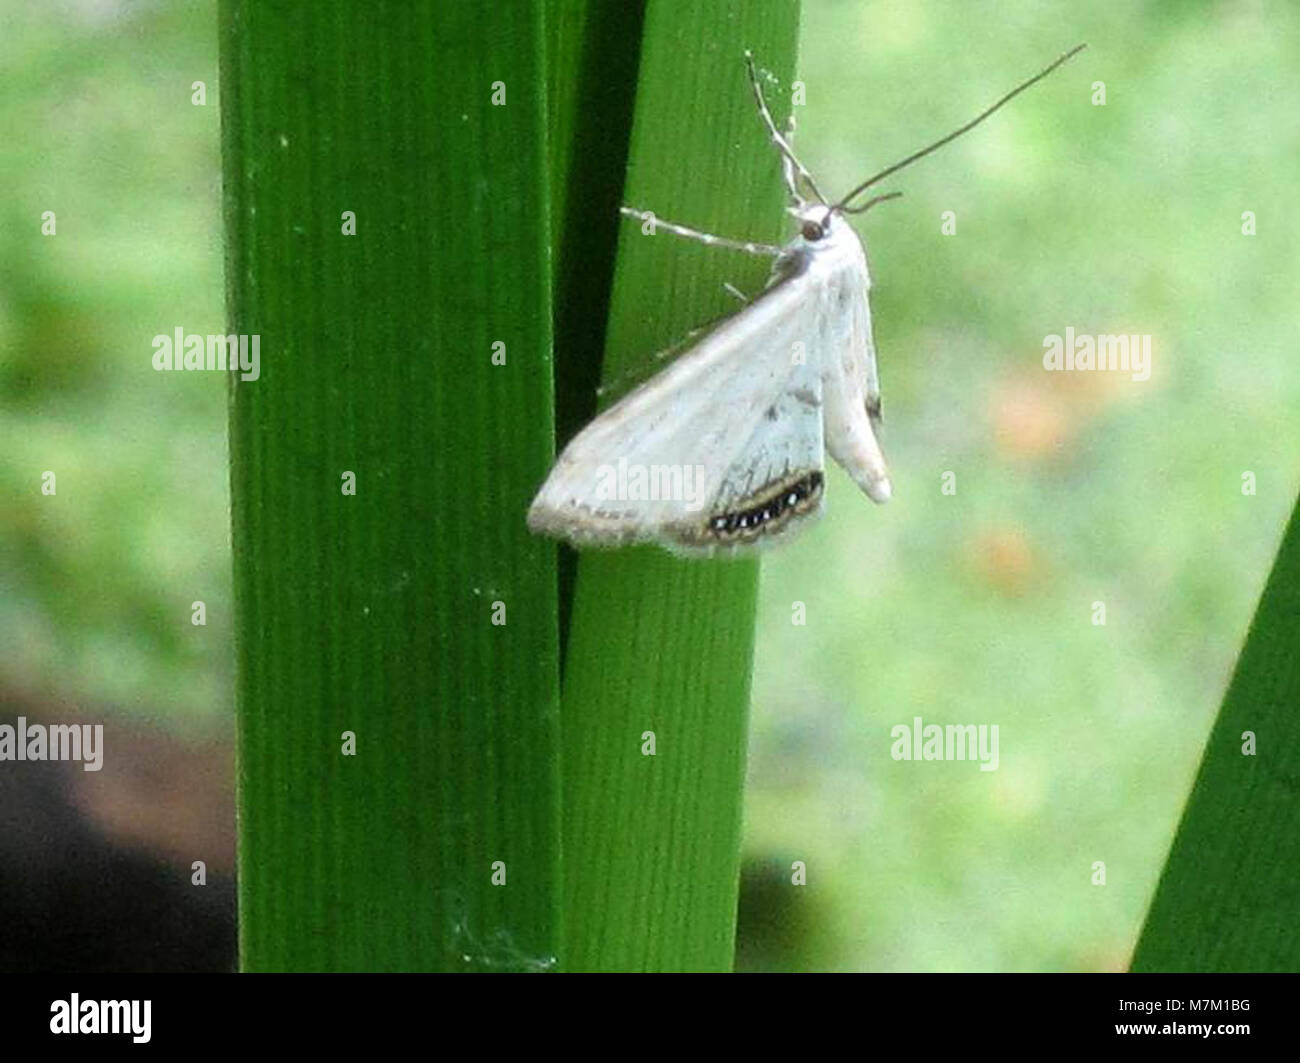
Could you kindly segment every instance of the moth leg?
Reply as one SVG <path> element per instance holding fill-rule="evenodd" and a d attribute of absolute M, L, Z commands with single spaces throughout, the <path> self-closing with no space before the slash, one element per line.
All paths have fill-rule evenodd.
<path fill-rule="evenodd" d="M 638 219 L 651 225 L 651 234 L 661 229 L 673 235 L 695 240 L 709 246 L 721 247 L 766 257 L 775 257 L 781 254 L 781 248 L 772 245 L 734 240 L 709 234 L 686 226 L 661 220 L 651 212 L 623 206 L 619 211 L 625 216 Z"/>
<path fill-rule="evenodd" d="M 646 378 L 646 366 L 655 364 L 680 355 L 691 340 L 704 329 L 698 329 L 690 331 L 683 341 L 653 353 L 649 358 L 641 359 L 639 363 L 629 367 L 617 376 L 599 385 L 595 392 L 598 397 L 613 395 L 620 395 L 631 390 L 633 386 L 644 382 Z"/>
<path fill-rule="evenodd" d="M 733 285 L 728 282 L 724 282 L 723 286 L 726 291 L 737 299 L 743 304 L 748 304 L 749 300 L 742 292 Z"/>
<path fill-rule="evenodd" d="M 793 206 L 797 209 L 801 209 L 807 204 L 798 189 L 795 169 L 789 158 L 782 152 L 781 160 L 782 176 Z M 795 114 L 792 109 L 787 122 L 786 140 L 792 149 L 796 125 Z"/>
<path fill-rule="evenodd" d="M 794 153 L 790 145 L 777 129 L 766 103 L 751 52 L 746 49 L 744 56 L 749 77 L 761 118 L 773 144 L 781 155 L 785 165 L 792 166 L 803 179 L 820 202 L 825 203 L 825 198 L 820 192 L 811 174 Z M 792 186 L 794 181 L 787 181 L 787 186 Z M 797 198 L 797 193 L 792 190 L 792 197 Z"/>

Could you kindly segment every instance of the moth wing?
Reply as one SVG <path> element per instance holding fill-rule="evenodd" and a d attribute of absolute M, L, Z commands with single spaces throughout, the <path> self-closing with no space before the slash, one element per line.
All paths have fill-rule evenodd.
<path fill-rule="evenodd" d="M 824 480 L 823 394 L 821 368 L 815 363 L 797 363 L 745 435 L 738 429 L 730 453 L 723 458 L 722 473 L 705 512 L 666 525 L 663 537 L 670 547 L 686 552 L 710 552 L 719 547 L 737 551 L 769 542 L 797 527 L 821 511 Z"/>
<path fill-rule="evenodd" d="M 598 416 L 568 444 L 535 498 L 527 516 L 530 529 L 584 544 L 612 545 L 640 541 L 658 541 L 685 552 L 748 545 L 815 510 L 820 501 L 822 462 L 822 383 L 812 330 L 816 329 L 820 309 L 790 277 L 784 277 L 689 348 L 672 365 Z M 804 340 L 803 358 L 795 342 Z"/>
<path fill-rule="evenodd" d="M 868 294 L 864 291 L 860 304 L 855 304 L 850 321 L 851 336 L 850 345 L 859 351 L 860 374 L 864 384 L 865 407 L 873 430 L 878 434 L 882 421 L 882 397 L 873 338 Z"/>
<path fill-rule="evenodd" d="M 864 255 L 857 268 L 843 270 L 831 281 L 835 290 L 831 297 L 837 304 L 847 306 L 847 313 L 828 318 L 827 327 L 835 330 L 825 362 L 825 429 L 827 450 L 872 500 L 882 504 L 890 498 L 892 490 L 884 457 L 876 433 L 881 421 L 881 397 L 868 301 L 869 277 Z"/>

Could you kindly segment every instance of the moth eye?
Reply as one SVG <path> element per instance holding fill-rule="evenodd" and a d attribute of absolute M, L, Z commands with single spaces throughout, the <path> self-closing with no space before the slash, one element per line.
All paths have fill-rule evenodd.
<path fill-rule="evenodd" d="M 824 238 L 825 232 L 821 225 L 813 221 L 806 221 L 802 227 L 802 234 L 805 239 L 811 241 L 816 241 Z"/>

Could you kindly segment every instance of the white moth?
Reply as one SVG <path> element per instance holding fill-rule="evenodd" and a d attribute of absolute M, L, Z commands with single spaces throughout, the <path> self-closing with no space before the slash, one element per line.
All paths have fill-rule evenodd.
<path fill-rule="evenodd" d="M 844 218 L 902 193 L 876 196 L 855 207 L 849 204 L 866 189 L 965 132 L 1085 47 L 1080 44 L 956 131 L 863 182 L 841 200 L 828 204 L 790 146 L 793 118 L 784 137 L 772 121 L 749 52 L 745 57 L 760 116 L 777 151 L 799 232 L 782 247 L 726 240 L 625 207 L 623 213 L 678 236 L 774 258 L 770 280 L 761 294 L 688 347 L 670 367 L 602 413 L 568 444 L 529 508 L 528 527 L 582 546 L 654 542 L 680 553 L 744 552 L 805 524 L 823 507 L 825 451 L 830 454 L 875 503 L 887 502 L 893 490 L 878 439 L 881 403 L 868 300 L 870 280 L 863 243 Z M 816 201 L 810 202 L 800 193 L 800 180 Z"/>

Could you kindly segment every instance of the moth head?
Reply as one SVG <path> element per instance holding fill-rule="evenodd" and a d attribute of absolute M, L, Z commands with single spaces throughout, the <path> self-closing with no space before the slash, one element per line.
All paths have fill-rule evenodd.
<path fill-rule="evenodd" d="M 790 209 L 790 213 L 797 219 L 803 239 L 810 244 L 816 244 L 826 239 L 844 222 L 836 216 L 835 209 L 824 204 L 804 204 Z"/>

